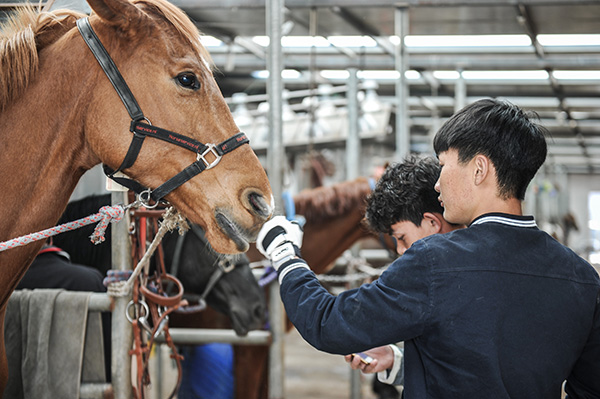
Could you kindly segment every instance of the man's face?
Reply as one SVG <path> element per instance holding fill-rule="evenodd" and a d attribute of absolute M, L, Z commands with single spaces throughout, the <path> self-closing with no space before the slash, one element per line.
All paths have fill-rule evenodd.
<path fill-rule="evenodd" d="M 472 185 L 473 181 L 472 166 L 473 160 L 464 164 L 459 162 L 458 157 L 458 151 L 454 149 L 450 149 L 438 155 L 441 170 L 439 178 L 435 186 L 435 190 L 440 193 L 439 199 L 444 209 L 443 217 L 450 223 L 461 224 L 467 225 L 471 219 L 471 213 L 468 207 L 473 200 Z"/>
<path fill-rule="evenodd" d="M 415 242 L 436 232 L 432 227 L 428 220 L 424 218 L 419 226 L 410 221 L 402 221 L 391 225 L 392 235 L 396 240 L 396 250 L 399 255 L 401 255 Z"/>

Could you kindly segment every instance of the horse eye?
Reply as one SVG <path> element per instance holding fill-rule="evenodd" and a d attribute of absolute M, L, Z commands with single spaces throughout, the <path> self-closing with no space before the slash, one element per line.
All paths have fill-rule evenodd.
<path fill-rule="evenodd" d="M 176 78 L 178 82 L 182 87 L 194 90 L 198 90 L 200 87 L 200 83 L 197 78 L 193 73 L 187 72 L 186 73 L 182 73 L 177 76 Z"/>

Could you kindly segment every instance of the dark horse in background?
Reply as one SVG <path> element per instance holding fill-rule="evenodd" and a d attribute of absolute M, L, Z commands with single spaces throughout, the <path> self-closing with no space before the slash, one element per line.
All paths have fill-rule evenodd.
<path fill-rule="evenodd" d="M 189 231 L 181 237 L 177 231 L 167 233 L 162 241 L 166 271 L 172 274 L 174 265 L 178 263 L 176 276 L 184 285 L 184 298 L 189 297 L 191 302 L 203 293 L 210 278 L 224 262 L 230 264 L 229 271 L 223 273 L 206 297 L 206 302 L 210 307 L 227 316 L 237 335 L 245 335 L 251 330 L 263 327 L 266 311 L 264 290 L 260 288 L 250 268 L 248 259 L 244 254 L 232 255 L 217 254 L 206 240 L 201 229 L 196 225 L 192 225 Z M 106 235 L 106 241 L 98 246 L 90 242 L 89 238 L 94 228 L 94 224 L 54 236 L 54 244 L 69 253 L 73 262 L 94 267 L 104 275 L 112 266 L 110 225 Z M 91 196 L 69 203 L 59 223 L 66 223 L 95 213 L 103 206 L 111 204 L 111 194 Z M 229 328 L 224 320 L 218 325 L 208 320 L 208 316 L 200 312 L 186 315 L 185 318 L 202 318 L 207 327 Z"/>

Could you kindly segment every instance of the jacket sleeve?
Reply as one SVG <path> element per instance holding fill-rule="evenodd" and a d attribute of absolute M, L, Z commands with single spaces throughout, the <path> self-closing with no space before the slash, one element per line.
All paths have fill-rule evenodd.
<path fill-rule="evenodd" d="M 337 296 L 332 295 L 322 287 L 314 273 L 306 268 L 297 268 L 289 272 L 280 280 L 281 284 L 280 292 L 288 317 L 306 341 L 319 350 L 342 355 L 413 338 L 420 335 L 431 312 L 432 301 L 429 296 L 431 275 L 427 257 L 422 255 L 426 247 L 422 244 L 415 245 L 400 258 L 393 263 L 375 282 L 343 292 Z"/>

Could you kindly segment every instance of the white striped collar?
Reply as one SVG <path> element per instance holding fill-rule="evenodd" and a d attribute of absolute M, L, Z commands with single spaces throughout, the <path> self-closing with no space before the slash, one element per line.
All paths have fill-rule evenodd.
<path fill-rule="evenodd" d="M 491 222 L 495 223 L 499 223 L 516 227 L 537 227 L 537 225 L 533 217 L 534 216 L 527 216 L 513 215 L 501 213 L 491 213 L 478 216 L 469 226 Z"/>

